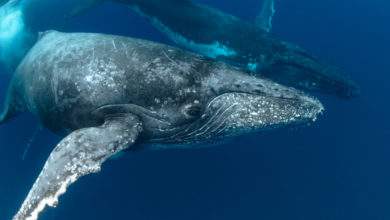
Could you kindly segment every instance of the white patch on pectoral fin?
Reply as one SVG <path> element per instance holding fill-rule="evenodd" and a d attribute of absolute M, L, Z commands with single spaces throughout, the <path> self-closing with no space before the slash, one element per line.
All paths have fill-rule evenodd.
<path fill-rule="evenodd" d="M 272 28 L 272 20 L 275 13 L 275 5 L 274 0 L 262 0 L 264 1 L 263 4 L 261 11 L 257 17 L 256 18 L 256 25 L 261 29 L 267 32 L 270 32 Z"/>
<path fill-rule="evenodd" d="M 142 130 L 141 122 L 134 116 L 129 114 L 119 117 L 113 117 L 109 119 L 101 126 L 82 129 L 75 131 L 61 141 L 52 152 L 46 162 L 44 167 L 25 200 L 17 214 L 14 216 L 13 220 L 36 220 L 39 214 L 47 205 L 54 207 L 58 204 L 58 197 L 65 193 L 68 186 L 83 176 L 100 171 L 102 163 L 112 156 L 134 144 L 138 136 Z"/>

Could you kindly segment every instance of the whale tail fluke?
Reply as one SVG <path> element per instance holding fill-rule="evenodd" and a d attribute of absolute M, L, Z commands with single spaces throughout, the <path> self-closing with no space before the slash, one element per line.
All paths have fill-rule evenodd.
<path fill-rule="evenodd" d="M 256 18 L 255 22 L 257 27 L 267 32 L 270 32 L 272 28 L 272 23 L 273 17 L 276 11 L 275 10 L 275 4 L 274 0 L 263 0 L 263 5 L 259 14 Z"/>

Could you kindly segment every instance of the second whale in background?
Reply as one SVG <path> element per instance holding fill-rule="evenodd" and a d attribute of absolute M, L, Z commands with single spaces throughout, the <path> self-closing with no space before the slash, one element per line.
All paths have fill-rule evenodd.
<path fill-rule="evenodd" d="M 297 45 L 280 40 L 269 33 L 272 26 L 272 17 L 275 11 L 273 0 L 264 0 L 263 8 L 255 22 L 251 23 L 242 20 L 236 17 L 213 8 L 187 0 L 113 0 L 128 5 L 138 13 L 148 18 L 153 25 L 175 43 L 180 46 L 211 58 L 215 58 L 246 69 L 251 72 L 264 76 L 282 84 L 312 92 L 317 92 L 335 95 L 344 98 L 356 97 L 359 93 L 359 88 L 355 83 L 344 76 L 337 68 L 326 65 Z"/>

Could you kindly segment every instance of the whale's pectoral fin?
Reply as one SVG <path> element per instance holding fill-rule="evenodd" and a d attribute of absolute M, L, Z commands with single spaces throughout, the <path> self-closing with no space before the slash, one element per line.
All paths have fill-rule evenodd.
<path fill-rule="evenodd" d="M 264 0 L 264 2 L 261 11 L 257 17 L 256 18 L 256 25 L 261 29 L 267 32 L 270 32 L 272 28 L 272 20 L 275 13 L 275 5 L 274 0 Z"/>
<path fill-rule="evenodd" d="M 58 202 L 58 197 L 66 192 L 67 187 L 81 177 L 92 173 L 96 173 L 100 171 L 102 163 L 115 154 L 133 145 L 142 130 L 142 126 L 138 118 L 131 114 L 115 115 L 105 120 L 104 124 L 98 127 L 94 127 L 82 129 L 75 131 L 62 140 L 55 148 L 50 155 L 44 167 L 25 200 L 17 214 L 15 215 L 14 220 L 37 219 L 39 213 L 44 209 L 46 205 L 52 206 L 56 206 Z"/>

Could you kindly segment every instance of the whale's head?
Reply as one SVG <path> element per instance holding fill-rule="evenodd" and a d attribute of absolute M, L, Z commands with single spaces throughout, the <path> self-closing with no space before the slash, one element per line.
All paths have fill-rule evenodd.
<path fill-rule="evenodd" d="M 285 85 L 311 92 L 319 92 L 327 94 L 335 95 L 342 98 L 352 98 L 359 95 L 359 88 L 352 80 L 348 79 L 342 71 L 335 67 L 324 64 L 303 49 L 296 45 L 290 43 L 274 40 L 272 57 L 270 57 L 267 67 L 263 69 L 261 74 L 266 77 Z"/>
<path fill-rule="evenodd" d="M 221 138 L 236 136 L 246 133 L 257 132 L 287 125 L 296 124 L 308 123 L 316 120 L 318 115 L 323 111 L 323 106 L 319 101 L 304 94 L 295 89 L 289 88 L 268 80 L 256 77 L 234 70 L 222 63 L 216 68 L 212 74 L 203 80 L 201 100 L 198 100 L 186 106 L 185 111 L 193 120 L 176 130 L 174 134 L 168 137 L 169 142 L 182 143 L 196 143 Z"/>

